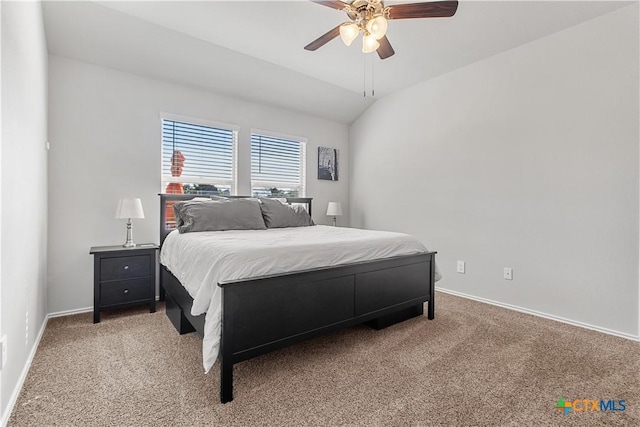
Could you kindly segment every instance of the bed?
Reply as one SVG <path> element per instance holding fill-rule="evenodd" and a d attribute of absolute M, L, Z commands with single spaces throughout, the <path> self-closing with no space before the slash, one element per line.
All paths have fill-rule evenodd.
<path fill-rule="evenodd" d="M 220 399 L 223 404 L 233 399 L 233 364 L 333 331 L 361 323 L 380 329 L 423 314 L 423 304 L 428 301 L 427 318 L 433 320 L 435 312 L 434 292 L 436 276 L 435 253 L 414 247 L 400 249 L 410 254 L 400 255 L 354 239 L 356 230 L 323 226 L 301 227 L 297 230 L 276 229 L 261 231 L 249 230 L 178 234 L 167 215 L 173 203 L 192 199 L 192 195 L 160 194 L 160 238 L 161 244 L 160 299 L 166 300 L 166 313 L 179 334 L 196 331 L 203 336 L 203 360 L 206 371 L 213 363 L 215 355 L 220 363 Z M 301 255 L 301 262 L 288 255 L 288 268 L 260 267 L 266 264 L 257 261 L 268 247 L 277 259 L 284 259 L 280 247 L 271 243 L 270 239 L 294 245 L 297 238 L 307 256 L 313 250 L 320 253 L 319 257 L 327 260 L 323 266 L 308 260 L 303 249 L 296 249 Z M 355 250 L 345 250 L 346 258 L 333 259 L 329 251 L 318 251 L 319 245 L 311 246 L 315 241 L 340 242 L 334 239 L 345 239 L 345 244 L 359 244 Z M 188 248 L 197 244 L 221 247 L 226 245 L 230 254 L 210 263 L 197 255 L 208 251 L 195 247 L 193 255 L 184 256 Z M 303 205 L 310 214 L 312 198 L 287 198 L 286 203 Z M 196 290 L 191 282 L 205 278 L 214 282 L 204 291 Z M 245 271 L 235 265 L 225 264 L 226 258 L 239 259 Z M 196 270 L 204 272 L 190 275 L 177 266 L 184 263 L 188 271 Z M 204 350 L 213 344 L 218 347 L 212 357 Z M 205 309 L 202 302 L 210 297 L 210 306 Z M 204 319 L 219 318 L 217 323 Z M 331 248 L 342 245 L 333 243 Z M 176 277 L 181 277 L 185 285 Z"/>

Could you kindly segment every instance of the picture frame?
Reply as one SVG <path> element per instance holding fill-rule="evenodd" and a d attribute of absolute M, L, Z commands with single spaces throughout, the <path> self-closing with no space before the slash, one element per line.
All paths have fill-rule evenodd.
<path fill-rule="evenodd" d="M 339 150 L 337 149 L 325 147 L 318 147 L 318 180 L 338 181 L 339 177 Z"/>

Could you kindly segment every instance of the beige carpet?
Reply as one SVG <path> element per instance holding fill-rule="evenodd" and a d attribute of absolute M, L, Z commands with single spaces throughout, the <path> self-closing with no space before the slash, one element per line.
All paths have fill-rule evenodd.
<path fill-rule="evenodd" d="M 235 368 L 235 401 L 225 405 L 219 403 L 217 364 L 208 376 L 201 368 L 201 338 L 194 334 L 178 336 L 162 309 L 151 315 L 143 308 L 103 314 L 103 323 L 92 325 L 91 313 L 50 320 L 8 425 L 141 426 L 298 425 L 497 425 L 640 425 L 640 344 L 622 339 L 439 293 L 435 321 L 419 317 L 381 331 L 358 326 L 238 364 Z M 553 408 L 560 396 L 569 401 L 576 399 L 626 399 L 626 412 L 571 412 L 565 415 Z"/>

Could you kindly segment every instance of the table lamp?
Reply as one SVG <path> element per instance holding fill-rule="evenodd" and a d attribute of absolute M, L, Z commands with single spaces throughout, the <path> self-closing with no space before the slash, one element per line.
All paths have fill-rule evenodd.
<path fill-rule="evenodd" d="M 142 204 L 140 198 L 126 198 L 124 199 L 120 199 L 116 211 L 115 218 L 122 219 L 127 219 L 127 228 L 126 241 L 122 246 L 126 248 L 132 248 L 136 246 L 132 238 L 132 218 L 144 218 L 144 214 Z"/>
<path fill-rule="evenodd" d="M 332 226 L 336 226 L 336 217 L 342 215 L 342 210 L 340 202 L 329 202 L 326 214 L 328 216 L 333 216 Z"/>

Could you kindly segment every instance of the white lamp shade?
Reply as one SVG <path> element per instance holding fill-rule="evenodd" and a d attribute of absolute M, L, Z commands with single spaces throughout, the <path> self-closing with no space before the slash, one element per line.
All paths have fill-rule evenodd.
<path fill-rule="evenodd" d="M 328 216 L 340 216 L 342 215 L 342 211 L 341 204 L 338 202 L 329 202 L 326 214 Z"/>
<path fill-rule="evenodd" d="M 341 38 L 344 44 L 348 46 L 353 42 L 358 35 L 360 30 L 358 26 L 354 23 L 343 23 L 339 29 Z"/>
<path fill-rule="evenodd" d="M 370 34 L 366 34 L 363 38 L 363 45 L 362 52 L 365 53 L 370 53 L 376 51 L 380 45 L 379 43 L 374 36 Z"/>
<path fill-rule="evenodd" d="M 385 36 L 388 26 L 387 21 L 383 16 L 379 16 L 372 19 L 367 22 L 366 27 L 367 31 L 376 39 L 380 39 Z"/>
<path fill-rule="evenodd" d="M 115 217 L 120 219 L 137 218 L 144 218 L 144 214 L 142 204 L 140 198 L 130 198 L 126 199 L 120 199 L 116 210 Z"/>

